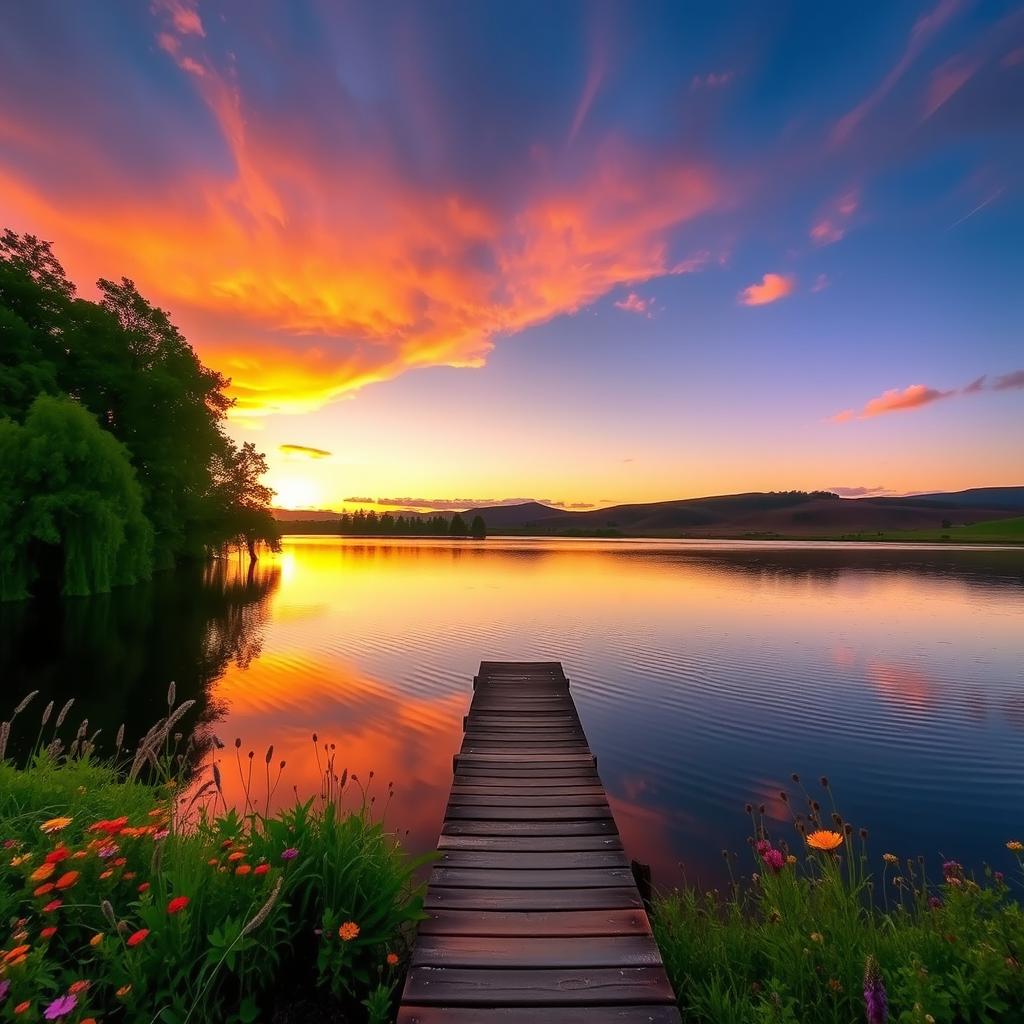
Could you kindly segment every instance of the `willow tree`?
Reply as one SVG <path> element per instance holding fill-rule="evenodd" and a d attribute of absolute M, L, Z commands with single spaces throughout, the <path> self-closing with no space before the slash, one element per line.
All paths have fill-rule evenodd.
<path fill-rule="evenodd" d="M 50 567 L 59 563 L 63 594 L 70 596 L 107 592 L 112 586 L 137 582 L 150 576 L 152 566 L 153 532 L 143 510 L 142 493 L 125 447 L 99 425 L 95 417 L 73 399 L 41 395 L 31 405 L 22 425 L 10 420 L 0 421 L 0 595 L 5 599 L 23 598 L 37 575 L 50 575 Z"/>

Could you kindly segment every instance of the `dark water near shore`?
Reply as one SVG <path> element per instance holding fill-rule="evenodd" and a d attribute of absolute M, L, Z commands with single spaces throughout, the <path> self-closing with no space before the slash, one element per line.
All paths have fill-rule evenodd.
<path fill-rule="evenodd" d="M 311 732 L 338 744 L 338 762 L 365 779 L 374 768 L 376 792 L 394 780 L 398 794 L 387 815 L 417 849 L 434 846 L 475 669 L 481 659 L 562 660 L 630 855 L 652 864 L 662 885 L 678 880 L 680 861 L 691 878 L 722 879 L 721 848 L 740 849 L 749 830 L 742 805 L 762 802 L 785 836 L 789 814 L 777 794 L 795 770 L 811 780 L 828 773 L 847 819 L 871 827 L 871 848 L 1007 866 L 1006 839 L 1024 837 L 1024 551 L 670 542 L 489 540 L 485 543 L 294 538 L 252 570 L 236 560 L 164 574 L 150 584 L 95 599 L 0 606 L 0 680 L 6 706 L 38 687 L 46 699 L 79 698 L 75 711 L 111 737 L 122 720 L 137 737 L 163 712 L 167 683 L 176 680 L 179 699 L 198 698 L 202 729 L 256 751 L 259 766 L 269 743 L 288 763 L 281 791 L 317 791 Z"/>

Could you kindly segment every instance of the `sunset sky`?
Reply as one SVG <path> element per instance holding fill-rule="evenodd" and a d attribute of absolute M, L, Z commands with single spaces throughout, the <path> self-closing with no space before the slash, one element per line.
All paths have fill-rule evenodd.
<path fill-rule="evenodd" d="M 0 15 L 0 224 L 48 238 L 86 298 L 97 276 L 127 276 L 170 313 L 205 361 L 233 378 L 232 434 L 265 450 L 282 506 L 338 508 L 359 498 L 421 508 L 531 497 L 577 507 L 745 490 L 827 487 L 856 495 L 1024 482 L 1024 4 L 996 0 L 871 3 L 363 3 L 182 0 L 111 4 L 8 3 Z"/>

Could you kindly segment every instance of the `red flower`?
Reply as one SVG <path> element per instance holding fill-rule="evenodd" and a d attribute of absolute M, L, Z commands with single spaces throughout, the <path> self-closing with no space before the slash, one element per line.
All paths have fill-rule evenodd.
<path fill-rule="evenodd" d="M 65 847 L 61 846 L 47 854 L 44 862 L 56 864 L 66 859 L 70 856 L 70 851 Z"/>
<path fill-rule="evenodd" d="M 37 887 L 34 891 L 34 895 L 38 897 L 46 895 L 55 889 L 55 887 L 53 882 L 47 882 Z"/>
<path fill-rule="evenodd" d="M 48 939 L 57 933 L 57 926 L 49 926 L 40 930 L 40 938 L 44 939 Z"/>
<path fill-rule="evenodd" d="M 79 877 L 80 872 L 72 870 L 65 873 L 59 878 L 55 884 L 56 888 L 60 890 L 68 889 L 76 883 Z"/>
<path fill-rule="evenodd" d="M 167 914 L 175 914 L 181 911 L 189 904 L 190 900 L 188 896 L 177 896 L 170 900 L 167 906 Z"/>
<path fill-rule="evenodd" d="M 150 888 L 150 882 L 141 882 L 138 887 L 138 893 L 142 894 L 146 893 Z"/>
<path fill-rule="evenodd" d="M 151 930 L 143 928 L 138 930 L 131 935 L 126 941 L 127 946 L 131 948 L 137 946 L 145 940 L 149 934 Z"/>
<path fill-rule="evenodd" d="M 259 876 L 265 875 L 269 870 L 269 864 L 265 863 L 261 863 L 254 868 L 253 873 Z"/>
<path fill-rule="evenodd" d="M 62 899 L 54 899 L 47 904 L 41 909 L 46 913 L 51 913 L 57 910 L 62 904 Z"/>

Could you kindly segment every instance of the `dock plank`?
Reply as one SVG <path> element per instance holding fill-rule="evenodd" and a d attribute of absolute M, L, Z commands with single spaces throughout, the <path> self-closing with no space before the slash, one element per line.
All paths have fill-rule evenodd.
<path fill-rule="evenodd" d="M 430 875 L 421 922 L 398 1016 L 399 1024 L 468 1024 L 486 1019 L 519 1024 L 680 1024 L 675 999 L 588 743 L 560 663 L 480 663 L 460 751 L 453 758 L 454 778 L 438 843 L 440 856 Z"/>

